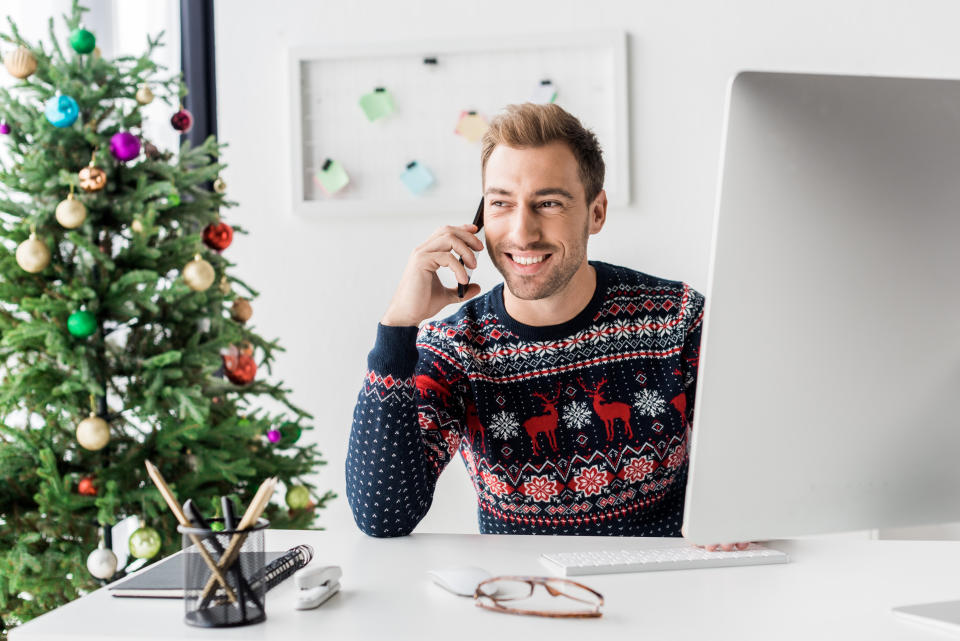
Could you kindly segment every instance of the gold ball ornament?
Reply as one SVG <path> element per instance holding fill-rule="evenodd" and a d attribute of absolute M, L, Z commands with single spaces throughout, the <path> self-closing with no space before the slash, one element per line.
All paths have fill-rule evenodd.
<path fill-rule="evenodd" d="M 29 238 L 18 245 L 16 252 L 16 259 L 19 266 L 26 271 L 30 273 L 39 273 L 49 265 L 51 257 L 50 251 L 45 242 L 41 240 L 32 232 Z"/>
<path fill-rule="evenodd" d="M 250 302 L 244 298 L 238 298 L 234 300 L 231 309 L 231 317 L 236 321 L 240 323 L 246 323 L 251 318 L 253 311 Z"/>
<path fill-rule="evenodd" d="M 215 279 L 215 271 L 211 264 L 197 254 L 193 259 L 185 265 L 182 271 L 184 280 L 189 287 L 195 291 L 205 291 L 212 285 Z"/>
<path fill-rule="evenodd" d="M 144 229 L 142 221 L 139 219 L 135 219 L 131 224 L 132 231 L 138 234 L 143 233 Z"/>
<path fill-rule="evenodd" d="M 146 105 L 152 102 L 154 98 L 154 94 L 148 85 L 143 85 L 139 87 L 135 95 L 137 102 L 142 105 Z"/>
<path fill-rule="evenodd" d="M 227 187 L 226 183 L 221 177 L 217 177 L 213 184 L 213 188 L 215 192 L 221 194 L 225 193 Z"/>
<path fill-rule="evenodd" d="M 102 58 L 102 52 L 98 46 L 95 46 L 92 52 L 92 55 L 94 59 L 98 59 L 98 60 Z"/>
<path fill-rule="evenodd" d="M 87 192 L 92 192 L 101 190 L 106 185 L 107 177 L 105 171 L 92 165 L 90 165 L 81 169 L 78 174 L 80 187 Z"/>
<path fill-rule="evenodd" d="M 14 51 L 8 54 L 4 58 L 4 63 L 9 73 L 17 78 L 22 79 L 26 78 L 33 74 L 37 68 L 37 59 L 30 50 L 23 46 L 20 46 Z"/>
<path fill-rule="evenodd" d="M 87 208 L 80 202 L 76 200 L 72 192 L 71 192 L 66 199 L 60 202 L 56 208 L 55 215 L 58 222 L 64 227 L 68 229 L 73 229 L 79 227 L 85 221 L 87 214 Z"/>
<path fill-rule="evenodd" d="M 87 450 L 96 451 L 101 449 L 107 445 L 110 439 L 110 434 L 109 427 L 106 421 L 95 414 L 91 412 L 90 416 L 79 423 L 76 432 L 76 438 L 80 445 Z"/>
<path fill-rule="evenodd" d="M 220 292 L 224 295 L 228 295 L 232 290 L 231 286 L 228 279 L 224 273 L 221 278 L 219 285 Z"/>

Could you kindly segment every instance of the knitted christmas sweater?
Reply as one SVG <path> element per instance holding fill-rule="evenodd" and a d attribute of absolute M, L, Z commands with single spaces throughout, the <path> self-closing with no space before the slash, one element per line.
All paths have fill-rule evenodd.
<path fill-rule="evenodd" d="M 408 535 L 428 511 L 439 474 L 459 451 L 477 493 L 479 526 L 481 533 L 679 536 L 686 481 L 689 428 L 693 414 L 704 297 L 686 284 L 591 260 L 598 280 L 592 299 L 574 319 L 559 325 L 536 328 L 513 320 L 504 309 L 503 284 L 461 306 L 455 315 L 417 327 L 380 326 L 354 413 L 346 464 L 347 499 L 359 528 L 368 535 L 382 537 Z"/>

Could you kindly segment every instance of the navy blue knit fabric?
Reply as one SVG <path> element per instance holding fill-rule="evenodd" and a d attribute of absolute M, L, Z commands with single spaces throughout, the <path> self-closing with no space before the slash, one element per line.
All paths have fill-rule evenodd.
<path fill-rule="evenodd" d="M 702 295 L 682 282 L 666 280 L 621 267 L 590 260 L 598 275 L 594 297 L 576 318 L 557 326 L 535 327 L 518 323 L 505 312 L 502 284 L 461 306 L 455 315 L 420 327 L 380 327 L 354 413 L 346 464 L 347 498 L 358 527 L 368 535 L 382 537 L 408 535 L 429 510 L 437 479 L 449 461 L 459 452 L 477 492 L 479 528 L 481 533 L 680 536 L 704 300 Z"/>

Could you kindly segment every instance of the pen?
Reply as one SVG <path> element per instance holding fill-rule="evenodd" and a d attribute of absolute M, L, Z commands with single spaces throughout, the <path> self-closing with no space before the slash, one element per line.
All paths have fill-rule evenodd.
<path fill-rule="evenodd" d="M 477 232 L 482 238 L 484 203 L 484 199 L 482 196 L 474 219 L 473 224 L 478 228 Z M 465 296 L 467 285 L 458 283 L 457 287 L 458 297 L 462 298 Z M 468 268 L 466 269 L 469 283 L 469 278 L 473 270 Z M 460 263 L 464 264 L 463 258 L 460 256 Z"/>
<path fill-rule="evenodd" d="M 231 499 L 227 496 L 221 496 L 221 509 L 223 514 L 225 526 L 227 530 L 233 530 L 236 524 L 233 503 Z"/>
<path fill-rule="evenodd" d="M 236 579 L 240 593 L 239 597 L 241 607 L 244 611 L 246 604 L 244 594 L 245 592 L 262 611 L 263 607 L 259 600 L 239 568 L 234 564 L 228 570 Z M 210 529 L 208 521 L 203 516 L 192 499 L 188 499 L 183 505 L 184 512 L 189 520 L 197 527 L 208 530 Z M 208 539 L 219 556 L 224 553 L 224 549 L 220 542 L 215 532 Z M 226 525 L 227 530 L 233 530 L 233 525 Z M 221 501 L 226 498 L 222 497 Z"/>

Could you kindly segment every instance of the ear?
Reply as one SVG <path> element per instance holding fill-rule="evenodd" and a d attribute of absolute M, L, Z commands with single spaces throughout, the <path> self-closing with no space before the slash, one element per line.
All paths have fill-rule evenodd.
<path fill-rule="evenodd" d="M 589 207 L 589 233 L 592 235 L 599 232 L 605 224 L 607 207 L 608 203 L 605 190 L 601 190 Z"/>

